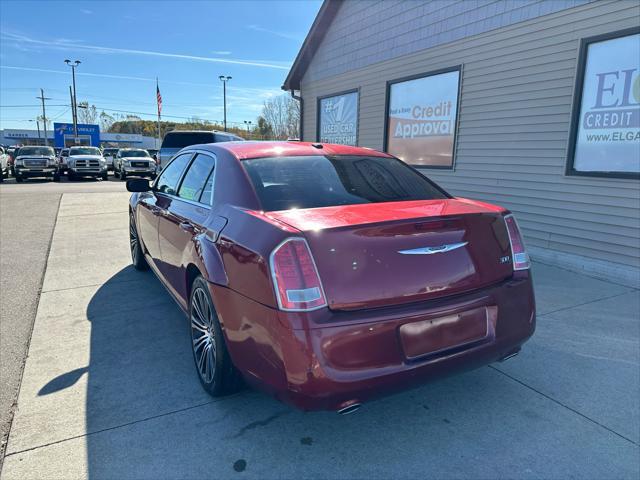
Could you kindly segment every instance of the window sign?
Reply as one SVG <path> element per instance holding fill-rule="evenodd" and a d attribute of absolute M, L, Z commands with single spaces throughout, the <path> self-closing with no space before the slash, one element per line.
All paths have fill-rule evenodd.
<path fill-rule="evenodd" d="M 349 92 L 328 97 L 320 98 L 318 104 L 319 113 L 318 132 L 318 138 L 320 142 L 341 144 L 354 146 L 357 145 L 358 111 L 358 91 L 353 91 Z"/>
<path fill-rule="evenodd" d="M 626 177 L 640 175 L 640 33 L 626 35 L 614 34 L 583 40 L 574 105 L 574 113 L 569 155 L 569 167 L 567 173 L 581 175 L 603 175 Z"/>
<path fill-rule="evenodd" d="M 391 82 L 388 89 L 386 151 L 406 162 L 418 166 L 425 166 L 441 168 L 453 168 L 455 138 L 457 118 L 460 70 L 457 66 L 454 70 L 443 71 L 416 78 Z"/>

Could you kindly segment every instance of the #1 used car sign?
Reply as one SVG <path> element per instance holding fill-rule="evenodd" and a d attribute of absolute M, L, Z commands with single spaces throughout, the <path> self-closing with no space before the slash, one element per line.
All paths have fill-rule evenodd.
<path fill-rule="evenodd" d="M 345 93 L 319 99 L 319 141 L 325 143 L 332 143 L 356 146 L 357 143 L 358 91 L 354 91 Z"/>
<path fill-rule="evenodd" d="M 587 47 L 578 119 L 575 124 L 577 129 L 573 162 L 573 169 L 577 172 L 617 172 L 636 173 L 640 172 L 640 33 L 596 42 L 589 43 Z"/>
<path fill-rule="evenodd" d="M 454 143 L 458 105 L 458 94 L 460 74 L 459 68 L 455 70 L 392 83 L 389 89 L 389 97 L 387 127 L 387 151 L 404 161 L 413 165 L 451 168 L 453 164 Z"/>

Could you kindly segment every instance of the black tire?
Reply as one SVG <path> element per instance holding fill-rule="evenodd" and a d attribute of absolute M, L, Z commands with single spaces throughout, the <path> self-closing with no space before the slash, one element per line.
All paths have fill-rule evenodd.
<path fill-rule="evenodd" d="M 103 181 L 108 181 L 108 172 L 106 172 L 102 174 L 101 177 Z"/>
<path fill-rule="evenodd" d="M 193 282 L 189 305 L 189 328 L 192 351 L 195 365 L 201 385 L 209 394 L 215 397 L 232 394 L 239 390 L 242 384 L 241 375 L 233 364 L 227 350 L 222 330 L 208 288 L 207 282 L 202 276 L 198 276 Z"/>
<path fill-rule="evenodd" d="M 55 174 L 54 174 L 52 178 L 54 182 L 60 182 L 60 175 L 61 174 L 57 173 Z"/>
<path fill-rule="evenodd" d="M 133 213 L 131 212 L 129 216 L 130 247 L 132 262 L 135 269 L 141 271 L 149 270 L 149 266 L 144 256 L 144 253 L 137 230 Z"/>
<path fill-rule="evenodd" d="M 5 176 L 4 172 L 3 172 L 0 167 L 0 183 L 4 181 Z"/>
<path fill-rule="evenodd" d="M 20 183 L 23 182 L 23 177 L 21 176 L 17 176 L 15 177 L 16 181 L 16 182 Z"/>
<path fill-rule="evenodd" d="M 126 180 L 126 174 L 125 172 L 121 170 L 119 176 L 122 181 Z"/>
<path fill-rule="evenodd" d="M 76 177 L 74 173 L 70 171 L 67 174 L 68 180 L 71 181 L 75 181 L 76 179 Z"/>
<path fill-rule="evenodd" d="M 114 176 L 115 178 L 119 178 L 119 174 L 118 169 L 117 171 L 114 167 Z"/>

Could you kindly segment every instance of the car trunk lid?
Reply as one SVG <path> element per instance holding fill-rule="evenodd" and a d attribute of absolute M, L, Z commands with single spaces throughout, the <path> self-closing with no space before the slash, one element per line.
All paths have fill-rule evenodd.
<path fill-rule="evenodd" d="M 513 274 L 509 239 L 502 215 L 504 210 L 498 207 L 465 199 L 445 199 L 342 206 L 270 212 L 265 215 L 302 231 L 310 246 L 323 284 L 329 307 L 336 310 L 351 310 L 386 306 L 425 300 L 466 292 L 499 282 Z"/>

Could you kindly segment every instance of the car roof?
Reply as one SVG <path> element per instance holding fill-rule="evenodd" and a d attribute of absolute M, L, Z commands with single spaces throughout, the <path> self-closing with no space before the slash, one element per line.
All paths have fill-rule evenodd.
<path fill-rule="evenodd" d="M 173 130 L 168 132 L 164 135 L 175 134 L 182 134 L 203 133 L 209 133 L 213 134 L 216 133 L 221 134 L 232 135 L 228 132 L 226 132 L 215 130 Z"/>
<path fill-rule="evenodd" d="M 188 146 L 185 150 L 197 149 L 204 150 L 209 150 L 213 152 L 224 150 L 230 153 L 239 160 L 243 160 L 255 158 L 287 156 L 341 155 L 368 156 L 391 157 L 391 155 L 365 147 L 359 147 L 336 144 L 310 142 L 288 141 L 242 141 L 240 142 L 225 142 Z"/>

